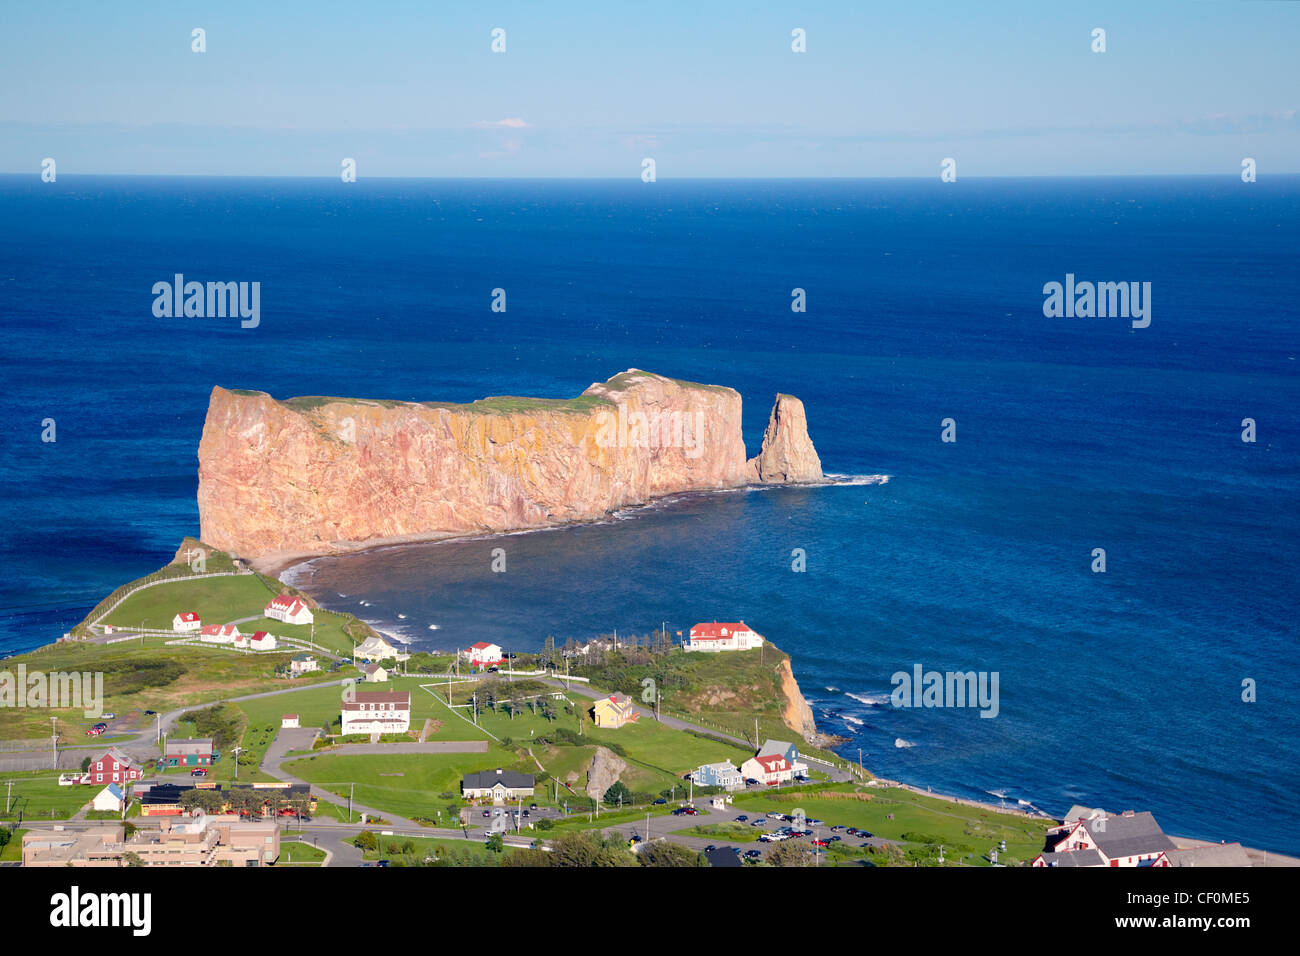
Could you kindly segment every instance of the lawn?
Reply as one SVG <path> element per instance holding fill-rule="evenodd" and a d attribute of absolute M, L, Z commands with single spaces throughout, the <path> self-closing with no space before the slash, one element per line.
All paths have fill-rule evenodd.
<path fill-rule="evenodd" d="M 287 772 L 346 799 L 351 785 L 355 783 L 354 802 L 381 811 L 407 817 L 437 818 L 438 810 L 445 819 L 449 805 L 461 805 L 460 790 L 461 778 L 466 773 L 503 767 L 528 772 L 535 771 L 535 766 L 520 764 L 514 754 L 492 744 L 486 754 L 347 755 L 324 753 L 285 763 L 284 768 Z"/>
<path fill-rule="evenodd" d="M 1026 864 L 1041 852 L 1049 821 L 969 806 L 896 788 L 857 787 L 852 784 L 841 784 L 814 791 L 789 791 L 773 794 L 736 794 L 733 808 L 750 814 L 774 811 L 788 813 L 801 808 L 807 817 L 823 820 L 822 836 L 826 836 L 830 825 L 853 826 L 868 830 L 876 836 L 908 843 L 915 858 L 927 863 L 937 856 L 937 845 L 942 845 L 949 865 L 988 865 L 987 854 L 1005 838 L 1008 848 L 998 861 L 1010 865 Z M 846 836 L 842 842 L 855 846 L 860 840 Z"/>
<path fill-rule="evenodd" d="M 173 617 L 180 611 L 196 611 L 205 625 L 230 623 L 238 619 L 253 616 L 261 617 L 264 607 L 276 594 L 254 574 L 190 579 L 164 583 L 146 588 L 130 596 L 109 614 L 103 623 L 121 627 L 171 630 Z M 279 624 L 268 619 L 267 623 Z"/>
<path fill-rule="evenodd" d="M 308 843 L 286 840 L 282 840 L 281 845 L 281 850 L 277 865 L 296 865 L 321 866 L 326 857 L 326 852 Z"/>
<path fill-rule="evenodd" d="M 16 828 L 10 835 L 10 840 L 0 851 L 0 862 L 21 862 L 22 856 L 22 840 L 27 830 L 23 828 Z"/>
<path fill-rule="evenodd" d="M 486 849 L 485 841 L 419 837 L 411 838 L 402 836 L 386 837 L 376 834 L 380 849 L 364 851 L 363 855 L 366 860 L 388 859 L 402 854 L 405 846 L 411 843 L 413 859 L 424 860 L 430 855 L 451 857 L 459 865 L 484 866 L 494 866 L 502 856 L 515 852 L 515 847 L 506 846 L 502 854 L 497 854 Z"/>
<path fill-rule="evenodd" d="M 67 819 L 96 795 L 101 788 L 85 785 L 59 786 L 58 781 L 59 772 L 50 771 L 12 772 L 0 774 L 0 820 L 46 821 Z"/>
<path fill-rule="evenodd" d="M 719 824 L 704 824 L 685 831 L 685 835 L 707 838 L 714 838 L 731 842 L 755 842 L 762 831 L 758 828 L 741 823 L 728 822 Z"/>

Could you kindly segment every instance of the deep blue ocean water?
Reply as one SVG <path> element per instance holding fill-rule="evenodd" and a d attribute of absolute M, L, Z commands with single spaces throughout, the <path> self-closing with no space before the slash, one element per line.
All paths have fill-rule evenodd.
<path fill-rule="evenodd" d="M 488 639 L 527 649 L 556 638 L 742 618 L 790 653 L 822 729 L 846 735 L 877 773 L 966 797 L 998 792 L 1059 814 L 1072 803 L 1152 810 L 1168 831 L 1300 853 L 1296 597 L 1300 511 L 1297 254 L 1300 249 L 1300 178 L 905 181 L 575 182 L 59 178 L 0 177 L 0 285 L 5 453 L 0 459 L 0 654 L 51 642 L 112 588 L 169 560 L 183 535 L 197 533 L 196 447 L 213 385 L 305 394 L 469 401 L 492 393 L 567 397 L 630 366 L 735 387 L 745 396 L 745 439 L 754 453 L 776 391 L 799 395 L 827 472 L 892 475 L 887 484 L 681 497 L 595 526 L 382 551 L 314 562 L 298 579 L 325 602 L 431 648 Z M 1041 286 L 1070 272 L 1082 279 L 1152 282 L 1152 326 L 1135 331 L 1125 319 L 1044 319 Z M 261 326 L 243 330 L 236 319 L 155 319 L 151 286 L 179 272 L 192 279 L 261 281 Z M 890 675 L 919 663 L 927 669 L 999 671 L 1001 713 L 889 707 Z M 506 546 L 509 573 L 490 574 L 488 552 Z M 808 313 L 790 312 L 791 288 L 807 289 Z M 489 311 L 492 288 L 507 289 L 508 313 Z M 1107 573 L 1089 571 L 1094 547 L 1107 549 Z M 1255 445 L 1239 440 L 1244 417 L 1259 423 Z M 1241 702 L 1242 679 L 1258 681 L 1258 703 Z M 945 417 L 957 420 L 957 443 L 939 441 Z M 57 443 L 40 442 L 44 418 L 57 420 Z M 807 572 L 791 571 L 791 549 L 807 550 Z"/>

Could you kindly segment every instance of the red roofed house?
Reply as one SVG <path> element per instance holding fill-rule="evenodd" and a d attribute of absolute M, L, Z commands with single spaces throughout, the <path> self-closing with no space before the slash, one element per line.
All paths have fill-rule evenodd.
<path fill-rule="evenodd" d="M 462 655 L 469 660 L 473 666 L 485 666 L 499 663 L 504 657 L 502 648 L 498 645 L 481 641 L 461 651 Z"/>
<path fill-rule="evenodd" d="M 313 623 L 314 618 L 311 609 L 300 599 L 292 596 L 282 595 L 277 597 L 267 604 L 264 610 L 264 616 L 286 623 L 296 625 Z"/>
<path fill-rule="evenodd" d="M 275 650 L 277 646 L 277 639 L 273 636 L 264 631 L 258 631 L 249 638 L 249 646 L 254 650 L 264 651 L 265 650 Z"/>
<path fill-rule="evenodd" d="M 200 630 L 202 626 L 200 616 L 195 612 L 180 612 L 175 615 L 173 619 L 173 630 L 176 632 L 188 632 Z"/>
<path fill-rule="evenodd" d="M 200 638 L 202 642 L 219 644 L 234 643 L 241 635 L 236 625 L 232 624 L 225 625 L 210 625 L 202 628 Z"/>
<path fill-rule="evenodd" d="M 144 776 L 144 771 L 127 755 L 116 748 L 110 748 L 104 755 L 91 762 L 88 770 L 82 777 L 80 783 L 87 784 L 105 785 L 111 783 L 121 784 L 140 779 Z"/>
<path fill-rule="evenodd" d="M 757 755 L 741 764 L 740 771 L 744 778 L 756 780 L 763 784 L 774 785 L 792 781 L 795 773 L 794 765 L 784 756 L 780 754 Z"/>
<path fill-rule="evenodd" d="M 747 650 L 760 647 L 764 639 L 742 622 L 730 623 L 713 622 L 697 624 L 691 628 L 689 638 L 683 646 L 686 651 L 716 652 L 734 650 Z"/>

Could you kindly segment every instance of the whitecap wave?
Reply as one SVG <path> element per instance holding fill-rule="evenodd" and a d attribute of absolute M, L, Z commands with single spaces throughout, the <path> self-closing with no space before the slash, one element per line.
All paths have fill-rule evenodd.
<path fill-rule="evenodd" d="M 896 738 L 893 745 L 897 748 L 902 749 L 912 748 L 915 747 L 915 743 L 905 740 L 902 738 Z"/>
<path fill-rule="evenodd" d="M 427 630 L 436 630 L 440 629 L 440 626 L 436 624 L 429 624 Z"/>
<path fill-rule="evenodd" d="M 856 486 L 885 484 L 891 480 L 892 476 L 883 474 L 856 475 L 824 473 L 824 477 L 830 484 Z"/>
<path fill-rule="evenodd" d="M 847 723 L 856 728 L 864 726 L 865 722 L 864 720 L 847 715 L 842 715 L 842 719 Z"/>
<path fill-rule="evenodd" d="M 839 688 L 831 686 L 825 686 L 825 690 L 829 692 L 836 693 L 840 692 Z"/>
<path fill-rule="evenodd" d="M 890 701 L 890 694 L 860 695 L 849 692 L 846 696 L 866 706 L 871 707 L 882 706 Z"/>

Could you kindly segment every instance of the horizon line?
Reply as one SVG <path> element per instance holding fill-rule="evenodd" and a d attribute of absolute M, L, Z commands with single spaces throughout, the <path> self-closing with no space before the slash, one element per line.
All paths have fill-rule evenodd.
<path fill-rule="evenodd" d="M 1240 170 L 1229 171 L 1165 173 L 1047 173 L 963 175 L 953 182 L 969 180 L 1041 179 L 1159 179 L 1222 178 L 1240 180 Z M 556 175 L 551 176 L 457 175 L 367 175 L 345 185 L 353 185 L 364 180 L 403 181 L 419 180 L 440 181 L 561 181 L 642 182 L 637 175 L 606 176 Z M 300 175 L 244 173 L 147 173 L 63 172 L 58 175 L 73 178 L 198 179 L 266 179 L 340 182 L 338 175 Z M 648 185 L 664 182 L 805 181 L 835 181 L 850 182 L 885 180 L 936 181 L 940 176 L 931 175 L 796 176 L 788 175 L 680 176 L 663 177 Z M 42 179 L 39 168 L 35 171 L 16 172 L 0 170 L 0 177 Z M 1259 179 L 1300 176 L 1298 171 L 1271 172 Z"/>

